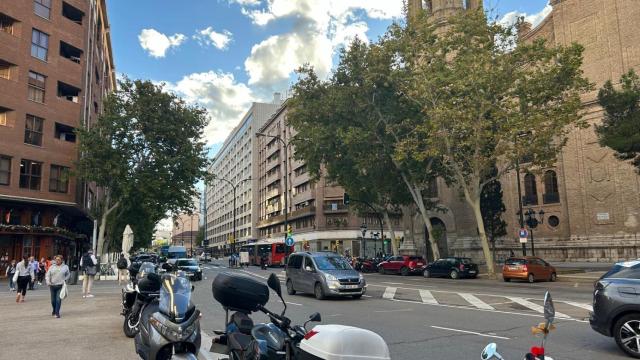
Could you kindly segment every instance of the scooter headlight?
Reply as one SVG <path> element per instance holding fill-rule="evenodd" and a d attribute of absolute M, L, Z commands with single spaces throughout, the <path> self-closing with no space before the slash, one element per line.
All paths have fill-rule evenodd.
<path fill-rule="evenodd" d="M 194 323 L 185 328 L 178 326 L 179 327 L 168 326 L 164 324 L 158 319 L 154 317 L 149 318 L 149 322 L 156 330 L 170 341 L 173 342 L 179 342 L 183 341 L 191 336 L 196 329 L 196 323 Z"/>

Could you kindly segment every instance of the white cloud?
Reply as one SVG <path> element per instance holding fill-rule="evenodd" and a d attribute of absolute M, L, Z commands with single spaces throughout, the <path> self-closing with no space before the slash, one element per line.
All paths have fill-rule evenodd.
<path fill-rule="evenodd" d="M 232 41 L 232 33 L 226 29 L 221 32 L 214 31 L 212 27 L 208 27 L 202 30 L 196 32 L 198 33 L 193 37 L 202 45 L 211 45 L 221 50 L 225 50 L 228 48 L 228 44 Z"/>
<path fill-rule="evenodd" d="M 506 14 L 498 21 L 500 24 L 507 25 L 513 25 L 517 21 L 519 17 L 524 17 L 527 22 L 531 23 L 534 27 L 538 25 L 550 14 L 552 10 L 552 6 L 548 3 L 540 12 L 532 14 L 522 13 L 524 12 L 513 11 Z"/>
<path fill-rule="evenodd" d="M 173 91 L 190 103 L 199 105 L 206 108 L 211 118 L 210 124 L 205 130 L 205 136 L 208 143 L 213 144 L 224 140 L 250 106 L 251 102 L 256 101 L 255 97 L 251 90 L 244 83 L 238 83 L 232 74 L 219 71 L 211 71 L 200 73 L 195 73 L 185 76 L 175 84 L 167 84 L 167 89 Z"/>
<path fill-rule="evenodd" d="M 142 48 L 148 52 L 153 57 L 159 58 L 165 56 L 167 50 L 172 47 L 178 47 L 186 40 L 186 36 L 178 33 L 168 36 L 153 29 L 143 29 L 138 36 L 139 42 Z"/>
<path fill-rule="evenodd" d="M 256 6 L 260 4 L 261 2 L 261 0 L 229 0 L 230 3 L 236 3 L 245 6 Z"/>

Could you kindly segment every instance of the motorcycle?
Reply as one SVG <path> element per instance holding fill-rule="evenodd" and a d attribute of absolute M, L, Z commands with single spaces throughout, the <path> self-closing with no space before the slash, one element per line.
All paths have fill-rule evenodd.
<path fill-rule="evenodd" d="M 147 360 L 187 359 L 196 360 L 201 343 L 201 336 L 200 323 L 201 313 L 191 301 L 191 294 L 194 288 L 183 274 L 166 273 L 162 275 L 159 296 L 141 311 L 139 330 L 134 340 L 136 352 L 142 359 Z"/>
<path fill-rule="evenodd" d="M 548 336 L 551 331 L 555 330 L 555 326 L 553 324 L 555 317 L 555 308 L 550 294 L 547 290 L 545 294 L 544 303 L 544 315 L 545 321 L 531 328 L 532 335 L 542 335 L 542 338 L 540 346 L 532 346 L 529 353 L 525 354 L 524 360 L 554 360 L 550 357 L 545 355 L 545 344 Z M 481 354 L 481 360 L 490 360 L 492 359 L 503 360 L 505 359 L 497 352 L 497 347 L 496 343 L 489 343 L 484 349 Z"/>
<path fill-rule="evenodd" d="M 146 306 L 159 296 L 160 284 L 160 279 L 156 272 L 156 266 L 148 261 L 143 263 L 132 263 L 129 269 L 130 275 L 130 281 L 122 290 L 122 310 L 120 314 L 124 316 L 123 331 L 126 336 L 133 339 L 139 330 L 140 315 Z"/>
<path fill-rule="evenodd" d="M 291 320 L 285 316 L 286 304 L 283 299 L 280 282 L 275 274 L 271 274 L 267 281 L 268 287 L 252 278 L 234 273 L 220 273 L 213 282 L 212 291 L 214 298 L 221 303 L 226 312 L 225 331 L 215 331 L 218 336 L 212 340 L 211 352 L 228 355 L 231 360 L 258 359 L 266 360 L 277 359 L 364 359 L 390 359 L 387 345 L 379 335 L 368 330 L 339 325 L 318 325 L 309 331 L 305 328 L 308 323 L 321 321 L 321 314 L 315 313 L 302 325 L 292 325 Z M 264 307 L 269 299 L 269 288 L 275 291 L 285 307 L 280 315 Z M 269 316 L 270 323 L 254 325 L 249 315 L 257 310 Z M 230 318 L 229 311 L 235 311 Z"/>

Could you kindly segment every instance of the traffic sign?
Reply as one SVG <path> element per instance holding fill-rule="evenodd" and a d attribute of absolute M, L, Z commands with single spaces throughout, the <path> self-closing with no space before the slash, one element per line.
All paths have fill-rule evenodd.
<path fill-rule="evenodd" d="M 294 245 L 294 241 L 293 237 L 289 236 L 288 236 L 285 241 L 285 244 L 288 246 L 292 246 Z"/>
<path fill-rule="evenodd" d="M 518 235 L 519 237 L 520 243 L 526 243 L 528 239 L 528 233 L 527 229 L 523 228 L 522 227 L 519 231 Z"/>

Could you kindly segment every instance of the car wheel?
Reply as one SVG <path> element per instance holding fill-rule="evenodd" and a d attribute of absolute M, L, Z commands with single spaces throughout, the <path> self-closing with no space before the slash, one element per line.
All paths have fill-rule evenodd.
<path fill-rule="evenodd" d="M 551 282 L 555 282 L 557 280 L 557 276 L 555 272 L 551 274 L 550 280 Z"/>
<path fill-rule="evenodd" d="M 353 299 L 358 299 L 362 298 L 362 294 L 356 294 L 358 295 L 353 295 Z"/>
<path fill-rule="evenodd" d="M 431 276 L 430 271 L 425 269 L 423 272 L 423 276 L 426 278 L 430 278 Z"/>
<path fill-rule="evenodd" d="M 458 271 L 454 270 L 452 270 L 449 275 L 451 279 L 454 279 L 455 280 L 459 278 L 459 274 Z"/>
<path fill-rule="evenodd" d="M 530 283 L 534 283 L 535 279 L 534 274 L 530 273 L 528 276 L 528 282 Z"/>
<path fill-rule="evenodd" d="M 636 337 L 640 336 L 640 314 L 635 313 L 633 314 L 629 314 L 624 316 L 617 321 L 614 326 L 614 335 L 616 342 L 621 349 L 628 355 L 635 358 L 640 358 L 640 348 L 636 340 Z"/>
<path fill-rule="evenodd" d="M 509 282 L 512 280 L 509 278 L 504 278 L 503 276 L 503 281 L 505 282 Z"/>
<path fill-rule="evenodd" d="M 316 298 L 316 299 L 321 300 L 325 299 L 325 296 L 324 291 L 321 284 L 317 282 L 314 288 L 314 294 Z"/>
<path fill-rule="evenodd" d="M 386 273 L 384 267 L 380 266 L 379 265 L 378 270 L 379 274 L 385 275 Z"/>
<path fill-rule="evenodd" d="M 406 276 L 409 275 L 409 269 L 406 267 L 402 267 L 400 273 L 402 276 Z"/>
<path fill-rule="evenodd" d="M 288 295 L 295 295 L 296 293 L 295 288 L 294 290 L 292 282 L 289 278 L 289 280 L 287 280 L 286 285 Z"/>

